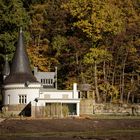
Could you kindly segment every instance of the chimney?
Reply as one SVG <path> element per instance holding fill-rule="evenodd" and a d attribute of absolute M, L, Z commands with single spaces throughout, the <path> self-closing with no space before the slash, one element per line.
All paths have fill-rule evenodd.
<path fill-rule="evenodd" d="M 77 83 L 73 83 L 73 98 L 78 99 L 78 94 L 77 87 Z"/>

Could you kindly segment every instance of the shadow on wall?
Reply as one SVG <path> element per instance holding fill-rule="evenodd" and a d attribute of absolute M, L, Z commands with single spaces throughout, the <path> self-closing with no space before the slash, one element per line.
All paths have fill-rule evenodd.
<path fill-rule="evenodd" d="M 23 116 L 30 117 L 31 115 L 31 102 L 27 104 L 24 108 L 19 114 L 19 116 Z"/>

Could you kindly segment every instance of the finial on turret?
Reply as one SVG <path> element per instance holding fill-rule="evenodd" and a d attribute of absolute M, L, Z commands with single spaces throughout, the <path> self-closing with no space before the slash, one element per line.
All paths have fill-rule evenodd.
<path fill-rule="evenodd" d="M 3 70 L 2 74 L 3 72 L 3 81 L 10 73 L 10 68 L 8 60 L 8 56 L 6 54 L 5 57 L 5 62 Z"/>

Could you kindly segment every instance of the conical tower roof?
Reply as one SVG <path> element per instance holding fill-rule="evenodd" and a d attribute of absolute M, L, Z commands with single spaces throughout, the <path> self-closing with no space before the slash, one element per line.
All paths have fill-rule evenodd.
<path fill-rule="evenodd" d="M 33 82 L 37 82 L 36 78 L 33 75 L 31 70 L 29 61 L 28 57 L 24 44 L 23 33 L 21 28 L 20 31 L 17 45 L 15 54 L 14 55 L 12 62 L 10 74 L 5 80 L 4 82 L 5 84 L 20 83 Z"/>

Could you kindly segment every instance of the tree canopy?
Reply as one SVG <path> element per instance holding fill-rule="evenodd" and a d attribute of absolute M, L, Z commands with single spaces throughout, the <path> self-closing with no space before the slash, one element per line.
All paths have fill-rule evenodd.
<path fill-rule="evenodd" d="M 58 84 L 59 88 L 71 88 L 72 83 L 76 82 L 79 84 L 85 83 L 91 84 L 93 90 L 96 92 L 97 100 L 104 101 L 115 101 L 128 102 L 131 97 L 139 95 L 140 83 L 140 7 L 140 0 L 70 0 L 11 0 L 0 0 L 0 61 L 1 63 L 0 68 L 2 72 L 5 56 L 7 55 L 10 63 L 15 50 L 15 46 L 19 29 L 22 25 L 24 32 L 27 49 L 32 66 L 38 66 L 39 70 L 44 71 L 53 71 L 56 65 L 58 68 Z"/>

